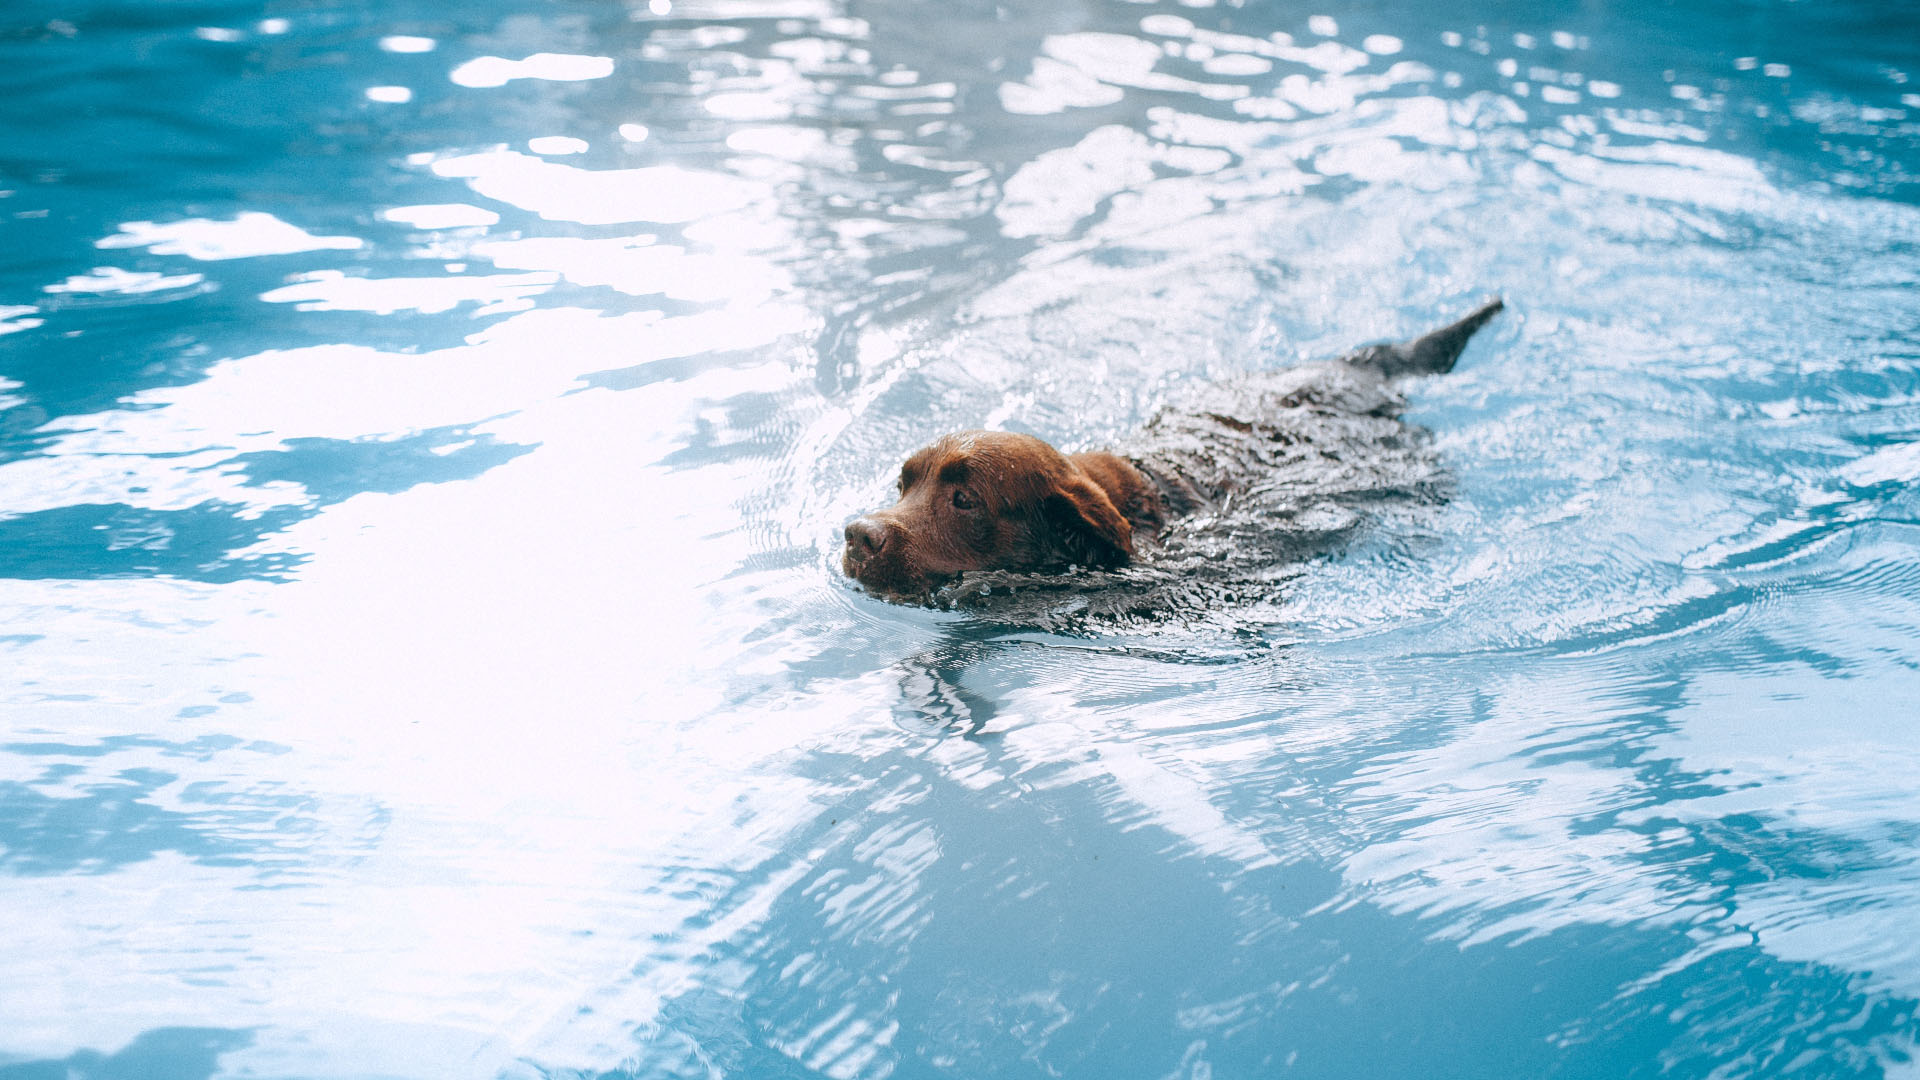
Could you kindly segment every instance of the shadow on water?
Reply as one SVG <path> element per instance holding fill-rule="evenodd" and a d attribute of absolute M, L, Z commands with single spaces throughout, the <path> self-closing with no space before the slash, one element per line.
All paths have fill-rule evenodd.
<path fill-rule="evenodd" d="M 503 442 L 486 433 L 474 433 L 466 427 L 442 427 L 392 439 L 292 438 L 277 450 L 240 454 L 229 461 L 242 467 L 252 485 L 286 482 L 299 484 L 314 501 L 309 513 L 362 493 L 399 493 L 424 484 L 446 483 L 469 479 L 535 450 L 534 446 Z"/>
<path fill-rule="evenodd" d="M 284 581 L 305 561 L 305 555 L 274 552 L 244 554 L 249 548 L 336 503 L 363 493 L 399 493 L 420 485 L 467 480 L 531 451 L 531 446 L 502 442 L 491 436 L 449 426 L 391 440 L 289 439 L 281 450 L 242 453 L 221 464 L 240 468 L 250 484 L 297 483 L 308 496 L 300 505 L 256 509 L 243 504 L 209 501 L 185 509 L 165 510 L 119 504 L 77 504 L 0 518 L 0 579 L 75 579 L 156 576 L 213 583 L 247 580 Z"/>
<path fill-rule="evenodd" d="M 892 723 L 906 733 L 927 736 L 978 736 L 998 714 L 998 707 L 992 697 L 969 690 L 963 678 L 991 646 L 983 643 L 956 649 L 929 650 L 901 661 L 896 667 L 900 696 L 892 711 Z"/>
<path fill-rule="evenodd" d="M 71 579 L 160 576 L 216 583 L 253 579 L 282 581 L 304 558 L 289 554 L 235 555 L 312 512 L 306 509 L 280 508 L 245 516 L 246 507 L 231 503 L 207 502 L 182 510 L 161 510 L 118 504 L 85 504 L 65 506 L 0 519 L 0 579 Z"/>
<path fill-rule="evenodd" d="M 1168 664 L 1189 672 L 1241 663 L 1258 655 L 1271 655 L 1270 650 L 1248 641 L 1236 644 L 1198 638 L 1189 651 L 1180 651 L 1165 641 L 1099 641 L 1056 637 L 985 621 L 971 621 L 943 627 L 940 640 L 896 661 L 890 668 L 900 691 L 891 713 L 893 726 L 908 734 L 929 737 L 992 737 L 985 729 L 1002 713 L 1001 701 L 1009 692 L 1034 684 L 1034 668 L 1055 668 L 1077 653 L 1093 661 L 1116 658 Z M 1191 680 L 1142 693 L 1137 687 L 1125 692 L 1124 704 L 1135 707 L 1189 694 L 1197 683 Z M 1097 708 L 1102 702 L 1096 694 L 1086 703 Z"/>
<path fill-rule="evenodd" d="M 107 874 L 170 852 L 205 866 L 234 867 L 265 875 L 299 860 L 313 835 L 317 796 L 248 778 L 244 759 L 218 780 L 192 770 L 235 753 L 275 756 L 287 752 L 281 745 L 210 733 L 182 741 L 135 735 L 110 736 L 96 742 L 22 741 L 0 745 L 0 753 L 40 763 L 38 777 L 22 781 L 0 781 L 0 872 L 24 876 Z M 128 754 L 178 761 L 167 768 L 111 766 Z M 211 713 L 211 706 L 193 706 L 181 711 L 183 719 Z M 384 826 L 385 812 L 377 810 L 365 820 L 376 831 Z"/>
<path fill-rule="evenodd" d="M 166 1027 L 143 1032 L 122 1049 L 110 1055 L 93 1050 L 79 1050 L 65 1058 L 0 1064 L 0 1080 L 209 1080 L 219 1072 L 221 1057 L 251 1045 L 255 1036 L 250 1030 L 198 1027 Z"/>
<path fill-rule="evenodd" d="M 0 782 L 0 871 L 17 875 L 102 874 L 170 852 L 206 865 L 244 867 L 257 865 L 270 854 L 272 843 L 244 843 L 225 836 L 218 826 L 235 824 L 232 808 L 218 812 L 169 810 L 150 800 L 159 790 L 173 784 L 179 777 L 150 769 L 124 769 L 111 781 L 83 785 L 79 794 L 49 794 L 35 788 L 79 772 L 79 766 L 57 766 L 36 783 Z M 296 806 L 241 811 L 256 827 L 269 824 Z M 197 802 L 216 802 L 205 796 Z"/>

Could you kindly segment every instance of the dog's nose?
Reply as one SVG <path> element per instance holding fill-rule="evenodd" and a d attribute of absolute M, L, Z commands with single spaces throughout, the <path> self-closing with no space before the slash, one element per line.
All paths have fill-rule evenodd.
<path fill-rule="evenodd" d="M 857 560 L 863 560 L 878 553 L 886 546 L 888 532 L 883 525 L 868 517 L 861 517 L 849 522 L 845 528 L 845 538 L 849 553 Z"/>

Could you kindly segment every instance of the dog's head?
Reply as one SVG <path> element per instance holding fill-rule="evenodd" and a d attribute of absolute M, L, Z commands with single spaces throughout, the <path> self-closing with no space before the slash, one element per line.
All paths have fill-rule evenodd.
<path fill-rule="evenodd" d="M 899 477 L 899 499 L 893 507 L 854 519 L 845 527 L 844 573 L 879 593 L 898 596 L 922 595 L 965 572 L 980 570 L 1048 571 L 1072 566 L 1111 567 L 1125 564 L 1134 556 L 1132 527 L 1109 493 L 1083 466 L 1034 436 L 972 430 L 946 436 L 908 458 Z M 1101 472 L 1111 472 L 1125 464 L 1114 458 Z"/>

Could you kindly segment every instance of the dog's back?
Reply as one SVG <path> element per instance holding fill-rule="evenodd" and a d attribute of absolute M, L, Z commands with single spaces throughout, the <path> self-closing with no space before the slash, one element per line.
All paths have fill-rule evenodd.
<path fill-rule="evenodd" d="M 1006 622 L 1061 630 L 1115 621 L 1232 617 L 1220 613 L 1273 599 L 1278 584 L 1299 573 L 1302 562 L 1334 549 L 1366 519 L 1395 506 L 1414 507 L 1444 494 L 1447 475 L 1423 431 L 1398 419 L 1406 404 L 1397 384 L 1402 377 L 1449 372 L 1474 333 L 1503 306 L 1496 298 L 1455 323 L 1406 343 L 1369 345 L 1336 360 L 1246 375 L 1198 386 L 1155 414 L 1136 438 L 1111 453 L 1074 455 L 1074 461 L 1130 465 L 1152 486 L 1147 498 L 1114 503 L 1133 524 L 1136 556 L 1130 565 L 1075 574 L 993 571 L 968 573 L 933 597 L 940 604 L 966 608 Z"/>
<path fill-rule="evenodd" d="M 1369 345 L 1337 360 L 1247 375 L 1197 388 L 1182 400 L 1159 411 L 1124 452 L 1161 487 L 1169 517 L 1212 513 L 1249 498 L 1304 500 L 1336 499 L 1425 490 L 1440 477 L 1437 463 L 1421 449 L 1418 434 L 1397 419 L 1407 403 L 1394 383 L 1401 376 L 1450 372 L 1472 334 L 1504 306 L 1496 298 L 1458 322 L 1406 343 Z"/>

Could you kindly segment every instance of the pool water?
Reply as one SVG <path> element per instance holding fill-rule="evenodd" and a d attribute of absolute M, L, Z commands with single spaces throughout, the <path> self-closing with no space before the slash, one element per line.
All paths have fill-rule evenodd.
<path fill-rule="evenodd" d="M 1743 0 L 1354 5 L 806 0 L 11 0 L 0 16 L 0 1077 L 1343 1077 L 1920 1077 L 1920 15 L 1909 4 Z M 1121 439 L 1181 387 L 1420 332 L 1497 293 L 1509 303 L 1450 375 L 1411 385 L 1412 412 L 1452 476 L 1451 498 L 1314 559 L 1257 615 L 1051 635 L 867 598 L 837 574 L 839 525 L 885 499 L 898 461 L 943 429 L 997 426 L 1085 449 Z"/>

